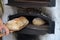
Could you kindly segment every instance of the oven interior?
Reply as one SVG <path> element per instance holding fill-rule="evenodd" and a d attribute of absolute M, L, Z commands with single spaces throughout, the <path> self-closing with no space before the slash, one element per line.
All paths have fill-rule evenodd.
<path fill-rule="evenodd" d="M 44 34 L 49 33 L 49 34 L 54 33 L 55 23 L 52 19 L 51 21 L 51 18 L 48 16 L 42 13 L 40 9 L 40 11 L 37 9 L 32 8 L 34 9 L 30 8 L 27 8 L 29 9 L 23 9 L 21 10 L 20 8 L 17 14 L 11 15 L 9 16 L 9 20 L 11 20 L 15 18 L 17 18 L 21 16 L 22 16 L 26 17 L 29 21 L 29 25 L 28 23 L 27 27 L 25 27 L 25 28 L 21 30 L 16 32 L 16 33 L 21 34 L 19 33 L 26 34 L 38 35 L 42 34 L 40 35 Z M 32 24 L 32 20 L 35 18 L 39 18 L 43 19 L 46 23 L 45 24 L 40 26 L 36 26 Z"/>

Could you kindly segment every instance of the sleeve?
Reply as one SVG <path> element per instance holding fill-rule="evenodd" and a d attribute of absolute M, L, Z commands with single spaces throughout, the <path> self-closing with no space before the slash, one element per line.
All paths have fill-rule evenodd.
<path fill-rule="evenodd" d="M 4 12 L 3 7 L 3 5 L 2 0 L 0 0 L 0 18 L 1 18 Z"/>

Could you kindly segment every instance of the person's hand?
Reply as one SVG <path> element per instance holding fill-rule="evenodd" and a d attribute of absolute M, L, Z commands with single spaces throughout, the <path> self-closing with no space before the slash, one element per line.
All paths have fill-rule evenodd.
<path fill-rule="evenodd" d="M 1 34 L 0 37 L 6 35 L 10 34 L 9 33 L 9 29 L 5 26 L 5 23 L 4 25 L 1 19 L 0 20 L 0 32 L 4 29 L 5 30 L 5 34 Z"/>

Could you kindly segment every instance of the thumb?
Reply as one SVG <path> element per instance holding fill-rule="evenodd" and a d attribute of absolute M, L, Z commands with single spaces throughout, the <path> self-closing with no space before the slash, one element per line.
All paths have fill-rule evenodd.
<path fill-rule="evenodd" d="M 9 34 L 9 30 L 4 24 L 4 28 L 3 28 L 5 31 L 7 36 Z"/>

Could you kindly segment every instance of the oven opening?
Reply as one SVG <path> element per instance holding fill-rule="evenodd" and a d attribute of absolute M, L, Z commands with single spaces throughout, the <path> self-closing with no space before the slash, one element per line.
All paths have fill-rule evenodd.
<path fill-rule="evenodd" d="M 47 33 L 52 34 L 50 33 L 54 33 L 55 23 L 52 19 L 51 21 L 51 17 L 50 19 L 49 16 L 44 15 L 46 16 L 42 15 L 41 16 L 41 11 L 34 9 L 28 9 L 30 8 L 26 9 L 20 9 L 22 8 L 19 9 L 17 14 L 11 15 L 9 16 L 9 20 L 11 20 L 15 18 L 21 17 L 22 16 L 26 17 L 29 21 L 29 24 L 23 29 L 19 31 L 15 32 L 15 35 L 17 35 L 16 38 L 17 36 L 17 40 L 26 40 L 24 39 L 29 40 L 39 40 L 38 37 L 38 35 L 43 35 Z M 40 18 L 46 23 L 40 26 L 33 25 L 32 20 L 35 18 Z"/>

